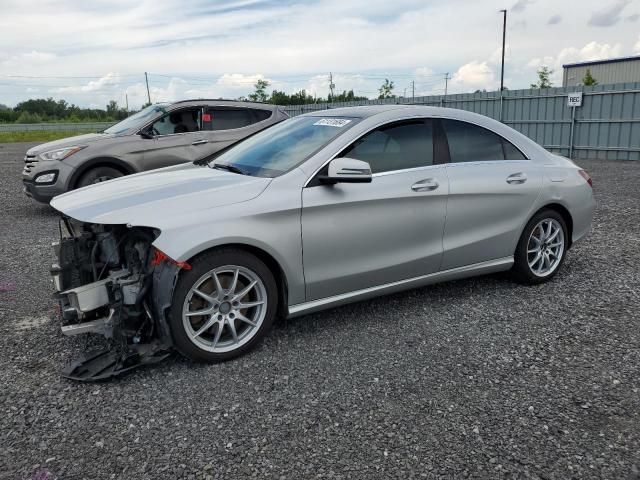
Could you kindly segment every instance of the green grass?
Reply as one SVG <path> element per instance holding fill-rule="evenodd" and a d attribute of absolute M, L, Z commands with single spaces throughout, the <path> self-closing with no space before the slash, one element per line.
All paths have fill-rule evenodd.
<path fill-rule="evenodd" d="M 0 143 L 29 142 L 46 142 L 92 132 L 84 131 L 25 131 L 23 132 L 0 132 Z"/>

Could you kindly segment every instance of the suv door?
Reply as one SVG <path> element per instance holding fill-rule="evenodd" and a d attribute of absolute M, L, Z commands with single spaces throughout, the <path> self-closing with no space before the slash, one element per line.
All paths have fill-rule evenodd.
<path fill-rule="evenodd" d="M 198 106 L 177 109 L 167 113 L 155 121 L 144 130 L 154 137 L 147 139 L 141 137 L 140 143 L 144 151 L 140 170 L 154 169 L 187 162 L 191 162 L 203 156 L 201 153 L 207 142 L 201 129 L 202 117 L 202 108 Z"/>
<path fill-rule="evenodd" d="M 441 262 L 443 233 L 448 186 L 445 166 L 435 163 L 433 123 L 430 119 L 415 119 L 387 124 L 364 135 L 339 155 L 369 162 L 373 175 L 373 183 L 324 185 L 312 180 L 303 190 L 302 222 L 303 260 L 307 301 L 318 299 L 419 276 L 438 271 Z"/>
<path fill-rule="evenodd" d="M 513 256 L 523 223 L 532 214 L 531 210 L 542 186 L 542 173 L 535 163 L 527 159 L 524 154 L 509 141 L 493 132 L 477 125 L 457 120 L 443 119 L 442 124 L 446 135 L 450 159 L 447 169 L 450 185 L 444 241 L 443 270 L 511 256 Z"/>
<path fill-rule="evenodd" d="M 207 145 L 202 149 L 203 155 L 210 155 L 271 125 L 273 122 L 267 122 L 274 114 L 271 110 L 242 107 L 220 106 L 211 105 L 204 107 L 202 120 L 204 138 L 207 140 Z"/>

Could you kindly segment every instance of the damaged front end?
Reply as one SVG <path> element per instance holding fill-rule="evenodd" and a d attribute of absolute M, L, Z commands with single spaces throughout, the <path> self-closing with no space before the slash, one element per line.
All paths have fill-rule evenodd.
<path fill-rule="evenodd" d="M 139 366 L 158 362 L 169 356 L 172 350 L 171 337 L 164 314 L 170 304 L 173 289 L 180 268 L 188 268 L 188 265 L 175 262 L 151 245 L 160 232 L 152 228 L 82 223 L 63 217 L 60 223 L 60 241 L 53 244 L 59 261 L 51 268 L 62 324 L 62 331 L 64 335 L 97 334 L 108 339 L 109 347 L 102 350 L 89 352 L 63 369 L 63 377 L 82 381 L 95 381 L 117 376 Z"/>

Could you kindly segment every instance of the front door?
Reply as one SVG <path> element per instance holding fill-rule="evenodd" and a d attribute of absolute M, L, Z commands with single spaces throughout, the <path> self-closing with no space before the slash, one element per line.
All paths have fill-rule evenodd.
<path fill-rule="evenodd" d="M 307 301 L 328 297 L 436 272 L 440 266 L 442 254 L 442 242 L 448 187 L 445 165 L 434 165 L 432 121 L 419 119 L 392 123 L 369 132 L 339 155 L 369 162 L 374 175 L 372 183 L 324 185 L 312 181 L 303 191 L 302 225 L 303 259 Z"/>
<path fill-rule="evenodd" d="M 148 129 L 148 133 L 152 134 L 155 138 L 139 140 L 144 149 L 142 170 L 148 170 L 193 161 L 204 156 L 205 149 L 208 142 L 201 130 L 201 117 L 202 111 L 201 107 L 188 107 L 169 112 L 153 123 Z"/>

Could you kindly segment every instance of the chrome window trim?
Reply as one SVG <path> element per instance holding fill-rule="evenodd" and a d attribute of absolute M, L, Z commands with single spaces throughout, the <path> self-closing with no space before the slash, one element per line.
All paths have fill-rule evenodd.
<path fill-rule="evenodd" d="M 517 164 L 524 163 L 531 164 L 531 160 L 527 159 L 522 159 L 520 160 L 483 160 L 468 162 L 450 162 L 442 165 L 453 167 L 457 167 L 469 165 L 478 165 L 499 164 L 506 164 L 519 163 Z"/>
<path fill-rule="evenodd" d="M 403 169 L 386 171 L 373 174 L 372 173 L 372 177 L 381 177 L 411 172 L 415 172 L 445 167 L 448 164 L 434 164 L 432 165 L 427 165 L 420 167 L 415 167 Z"/>

